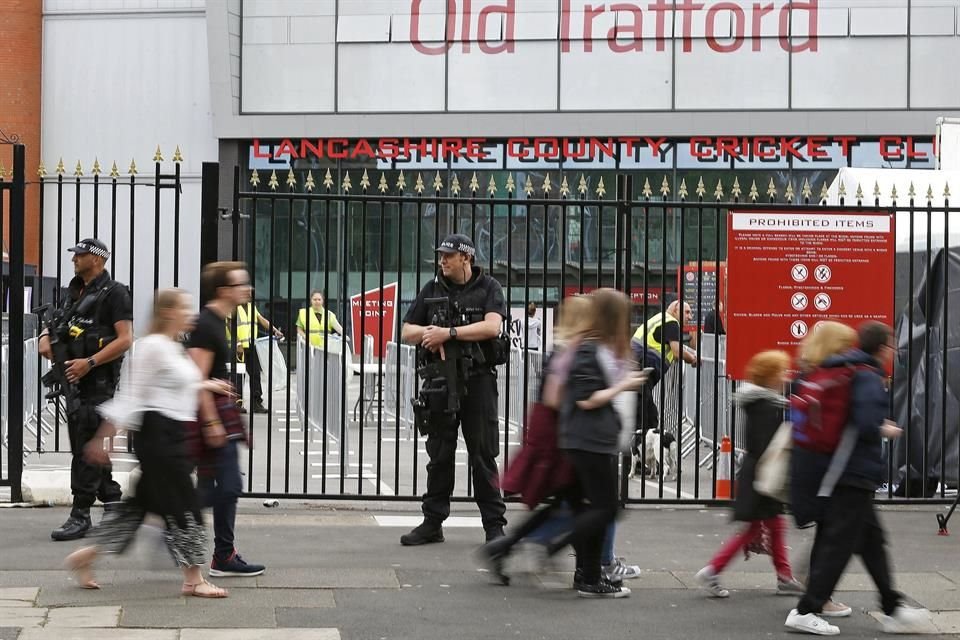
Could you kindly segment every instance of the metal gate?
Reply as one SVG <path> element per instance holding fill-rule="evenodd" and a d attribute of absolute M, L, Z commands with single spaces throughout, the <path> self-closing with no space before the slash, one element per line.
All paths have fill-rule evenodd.
<path fill-rule="evenodd" d="M 255 284 L 255 303 L 262 315 L 285 332 L 286 342 L 259 339 L 267 413 L 249 415 L 254 444 L 247 461 L 247 491 L 250 496 L 395 500 L 416 500 L 425 488 L 425 442 L 413 427 L 410 401 L 417 389 L 412 346 L 398 344 L 403 313 L 437 268 L 435 247 L 448 232 L 467 233 L 477 244 L 477 263 L 503 285 L 516 347 L 508 363 L 499 368 L 502 470 L 522 441 L 526 408 L 537 392 L 543 351 L 524 348 L 531 315 L 515 312 L 534 302 L 548 332 L 556 302 L 566 295 L 609 286 L 629 293 L 635 302 L 634 327 L 661 308 L 671 290 L 694 306 L 699 321 L 717 302 L 708 289 L 717 264 L 726 258 L 726 222 L 728 209 L 790 212 L 803 204 L 827 212 L 825 183 L 818 198 L 810 184 L 780 193 L 771 178 L 764 198 L 755 181 L 750 187 L 720 182 L 710 196 L 701 179 L 692 197 L 684 180 L 673 191 L 668 176 L 620 175 L 603 177 L 535 172 L 496 172 L 486 180 L 445 170 L 431 175 L 359 168 L 313 166 L 268 173 L 234 171 L 231 207 L 216 209 L 217 169 L 211 166 L 204 226 L 220 224 L 233 245 L 219 257 L 246 261 Z M 664 429 L 676 436 L 676 462 L 651 477 L 622 477 L 621 496 L 624 502 L 715 503 L 721 439 L 728 435 L 735 445 L 734 460 L 742 453 L 742 425 L 728 403 L 733 386 L 724 376 L 725 341 L 706 336 L 696 343 L 703 368 L 674 367 L 656 392 Z M 915 499 L 945 500 L 956 487 L 960 444 L 946 398 L 957 393 L 944 374 L 939 387 L 928 386 L 903 398 L 910 409 L 905 452 L 889 455 L 886 500 L 901 501 L 894 492 L 901 458 L 917 465 L 925 477 L 937 471 L 936 491 Z M 880 284 L 896 288 L 899 312 L 922 278 L 948 277 L 947 260 L 936 260 L 935 251 L 948 248 L 950 218 L 957 212 L 947 204 L 936 209 L 944 234 L 943 247 L 934 242 L 932 190 L 927 200 L 911 192 L 906 203 L 883 208 L 866 200 L 858 184 L 854 209 L 908 215 L 913 239 L 914 217 L 926 216 L 926 251 L 913 242 L 903 261 L 909 264 L 909 280 Z M 297 332 L 295 319 L 317 289 L 326 295 L 325 310 L 335 313 L 347 335 L 312 348 Z M 927 370 L 947 361 L 948 338 L 921 350 L 916 341 L 904 341 L 897 376 L 926 360 Z M 463 445 L 458 452 L 455 500 L 471 499 L 469 463 Z M 946 324 L 948 304 L 934 308 L 928 297 L 921 325 Z M 676 287 L 678 270 L 686 267 L 696 287 Z M 905 322 L 914 323 L 917 304 L 910 304 Z M 935 437 L 937 456 L 927 454 Z M 957 295 L 947 287 L 947 303 Z M 906 474 L 906 496 L 912 495 Z"/>

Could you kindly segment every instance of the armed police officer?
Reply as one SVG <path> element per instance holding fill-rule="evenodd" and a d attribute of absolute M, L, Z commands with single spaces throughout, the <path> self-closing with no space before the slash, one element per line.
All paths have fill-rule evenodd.
<path fill-rule="evenodd" d="M 68 389 L 64 389 L 67 406 L 68 429 L 72 455 L 71 474 L 72 510 L 66 522 L 50 534 L 53 539 L 59 541 L 82 538 L 91 527 L 90 508 L 98 497 L 107 510 L 121 500 L 121 487 L 112 477 L 110 465 L 92 464 L 84 458 L 84 448 L 97 431 L 100 421 L 95 407 L 113 397 L 123 356 L 132 344 L 132 299 L 127 287 L 113 280 L 104 266 L 110 255 L 107 246 L 97 238 L 84 239 L 72 248 L 75 276 L 71 281 L 57 316 L 58 324 L 44 328 L 39 341 L 40 353 L 60 367 Z"/>
<path fill-rule="evenodd" d="M 505 361 L 510 346 L 499 336 L 506 311 L 501 285 L 475 264 L 475 246 L 469 237 L 454 233 L 443 240 L 437 249 L 441 271 L 420 292 L 403 320 L 402 337 L 404 342 L 418 345 L 418 374 L 423 380 L 423 390 L 414 403 L 419 430 L 427 436 L 427 484 L 422 505 L 424 522 L 401 537 L 401 544 L 408 546 L 443 542 L 442 522 L 449 516 L 451 496 L 453 492 L 458 428 L 462 428 L 470 463 L 476 503 L 480 510 L 487 541 L 503 536 L 505 506 L 497 484 L 498 470 L 496 460 L 499 450 L 498 401 L 495 366 Z"/>

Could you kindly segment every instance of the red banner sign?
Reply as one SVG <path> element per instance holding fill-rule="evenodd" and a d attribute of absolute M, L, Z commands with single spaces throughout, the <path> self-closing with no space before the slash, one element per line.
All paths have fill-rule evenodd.
<path fill-rule="evenodd" d="M 682 270 L 678 272 L 678 290 L 682 289 L 684 302 L 690 305 L 693 317 L 692 323 L 684 325 L 684 332 L 692 332 L 703 326 L 707 314 L 714 308 L 719 293 L 721 301 L 726 290 L 727 264 L 721 261 L 719 271 L 715 262 L 711 262 L 700 265 L 695 263 L 685 265 Z"/>
<path fill-rule="evenodd" d="M 392 282 L 381 289 L 368 290 L 364 295 L 358 294 L 351 296 L 352 338 L 355 354 L 360 354 L 362 342 L 361 335 L 368 335 L 373 337 L 374 341 L 373 353 L 374 357 L 382 357 L 386 350 L 386 344 L 395 339 L 395 330 L 398 284 Z M 384 332 L 381 336 L 381 325 Z"/>
<path fill-rule="evenodd" d="M 644 287 L 632 287 L 630 296 L 633 303 L 640 305 L 660 305 L 663 292 L 663 287 L 647 287 L 646 294 L 646 302 L 644 302 Z M 581 293 L 580 286 L 566 286 L 564 289 L 564 297 L 576 295 Z M 595 290 L 596 286 L 584 286 L 582 293 L 586 294 Z"/>
<path fill-rule="evenodd" d="M 728 217 L 727 375 L 735 379 L 744 379 L 746 362 L 757 352 L 768 349 L 782 349 L 793 352 L 800 341 L 823 320 L 835 320 L 856 327 L 865 320 L 878 320 L 892 325 L 894 305 L 895 234 L 893 214 L 827 213 L 808 208 L 794 212 L 731 211 Z"/>

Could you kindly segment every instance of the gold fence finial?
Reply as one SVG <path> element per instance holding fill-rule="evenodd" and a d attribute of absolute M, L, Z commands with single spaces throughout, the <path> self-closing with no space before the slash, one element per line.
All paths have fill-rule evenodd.
<path fill-rule="evenodd" d="M 552 185 L 549 173 L 547 173 L 544 178 L 543 184 L 542 185 L 542 189 L 545 195 L 549 195 L 549 194 L 552 189 Z"/>
<path fill-rule="evenodd" d="M 705 184 L 701 175 L 698 179 L 698 181 L 695 192 L 696 192 L 697 196 L 701 198 L 705 195 L 706 191 Z"/>
<path fill-rule="evenodd" d="M 949 199 L 951 195 L 948 183 L 946 181 L 945 184 L 943 193 L 943 197 L 946 199 Z"/>
<path fill-rule="evenodd" d="M 249 181 L 252 187 L 255 189 L 259 186 L 261 181 L 259 175 L 258 170 L 254 169 L 251 174 Z"/>
<path fill-rule="evenodd" d="M 388 183 L 383 172 L 382 171 L 378 183 L 378 190 L 380 193 L 385 195 L 389 189 Z"/>
<path fill-rule="evenodd" d="M 685 200 L 688 195 L 688 190 L 686 185 L 685 178 L 682 178 L 681 183 L 678 190 L 678 195 L 681 200 Z M 699 190 L 698 193 L 699 196 Z"/>
<path fill-rule="evenodd" d="M 891 201 L 895 203 L 896 202 L 898 198 L 898 194 L 896 186 L 896 184 L 895 183 L 892 187 L 891 194 Z"/>
<path fill-rule="evenodd" d="M 579 180 L 577 189 L 579 193 L 582 197 L 586 196 L 588 189 L 587 182 L 585 176 L 582 172 Z"/>
<path fill-rule="evenodd" d="M 316 186 L 315 180 L 312 174 L 312 170 L 308 170 L 308 173 L 304 185 L 305 190 L 309 193 L 313 192 Z"/>
<path fill-rule="evenodd" d="M 652 188 L 650 183 L 649 178 L 645 177 L 645 179 L 642 191 L 642 195 L 646 198 L 652 197 Z"/>
<path fill-rule="evenodd" d="M 604 185 L 603 177 L 600 177 L 596 190 L 597 196 L 602 199 L 606 193 L 606 189 Z"/>
<path fill-rule="evenodd" d="M 361 177 L 360 183 L 361 189 L 365 192 L 367 191 L 371 183 L 369 177 L 367 168 L 365 168 Z"/>
<path fill-rule="evenodd" d="M 822 202 L 828 199 L 829 193 L 828 187 L 826 181 L 824 181 L 821 188 L 820 195 L 820 201 Z"/>
<path fill-rule="evenodd" d="M 94 161 L 91 173 L 95 176 L 99 176 L 101 173 L 101 166 L 96 156 Z"/>
<path fill-rule="evenodd" d="M 352 188 L 353 188 L 351 179 L 348 171 L 344 173 L 344 177 L 342 181 L 341 188 L 345 193 L 349 193 Z"/>
<path fill-rule="evenodd" d="M 751 201 L 756 202 L 759 197 L 759 193 L 757 185 L 755 180 L 753 180 L 749 193 L 749 197 Z"/>
<path fill-rule="evenodd" d="M 325 172 L 324 178 L 322 183 L 325 189 L 328 191 L 332 190 L 334 183 L 331 172 L 328 167 Z"/>
<path fill-rule="evenodd" d="M 926 196 L 928 203 L 932 201 L 934 196 L 931 185 L 928 185 Z"/>
<path fill-rule="evenodd" d="M 37 170 L 37 173 L 38 177 L 42 179 L 42 178 L 46 177 L 47 173 L 43 162 L 41 161 Z"/>
<path fill-rule="evenodd" d="M 528 198 L 533 195 L 534 189 L 531 177 L 528 172 L 524 185 L 524 192 Z"/>
<path fill-rule="evenodd" d="M 669 195 L 670 191 L 670 186 L 668 180 L 666 176 L 664 176 L 661 184 L 660 191 L 663 197 L 665 198 Z"/>
<path fill-rule="evenodd" d="M 174 163 L 179 163 L 183 162 L 183 158 L 181 152 L 180 147 L 177 145 L 172 159 Z"/>
<path fill-rule="evenodd" d="M 795 194 L 792 184 L 792 180 L 788 182 L 787 187 L 785 191 L 785 200 L 789 203 L 793 203 L 794 198 Z"/>
<path fill-rule="evenodd" d="M 497 187 L 495 179 L 493 175 L 491 175 L 488 185 L 487 190 L 488 194 L 492 197 L 497 193 Z"/>
<path fill-rule="evenodd" d="M 516 188 L 516 184 L 512 173 L 509 173 L 506 182 L 506 190 L 508 194 L 512 194 Z"/>
<path fill-rule="evenodd" d="M 809 201 L 812 196 L 812 189 L 808 179 L 805 176 L 801 191 L 801 196 L 805 201 Z"/>
<path fill-rule="evenodd" d="M 80 177 L 84 175 L 83 172 L 80 160 L 78 160 L 76 165 L 75 170 L 73 175 L 76 177 Z"/>
<path fill-rule="evenodd" d="M 63 175 L 65 172 L 65 168 L 64 163 L 62 157 L 61 157 L 58 162 L 55 172 L 59 175 Z"/>
<path fill-rule="evenodd" d="M 742 192 L 739 182 L 738 178 L 736 176 L 731 190 L 731 194 L 735 199 L 739 199 Z"/>
<path fill-rule="evenodd" d="M 111 178 L 115 179 L 119 177 L 119 171 L 117 165 L 115 161 L 113 161 L 112 164 L 110 174 L 109 174 Z"/>
<path fill-rule="evenodd" d="M 134 176 L 133 175 L 138 175 L 138 170 L 135 161 L 136 160 L 132 158 L 128 170 L 128 175 Z"/>
<path fill-rule="evenodd" d="M 846 190 L 844 182 L 841 180 L 839 184 L 838 192 L 838 196 L 843 199 L 846 195 Z"/>
<path fill-rule="evenodd" d="M 717 186 L 714 192 L 714 195 L 717 201 L 722 200 L 724 196 L 724 192 L 721 178 L 718 180 Z"/>
<path fill-rule="evenodd" d="M 559 193 L 561 197 L 566 198 L 570 192 L 568 182 L 565 174 L 562 179 Z"/>
<path fill-rule="evenodd" d="M 442 189 L 443 185 L 441 177 L 439 171 L 437 171 L 435 177 L 433 181 L 433 187 L 434 191 L 439 193 Z"/>
<path fill-rule="evenodd" d="M 268 181 L 268 185 L 270 189 L 275 191 L 279 187 L 279 183 L 277 175 L 276 170 L 272 170 L 271 175 Z"/>
<path fill-rule="evenodd" d="M 418 194 L 422 195 L 425 188 L 425 184 L 423 181 L 422 174 L 418 171 L 415 182 L 414 189 Z"/>
<path fill-rule="evenodd" d="M 864 194 L 862 187 L 860 183 L 857 184 L 857 189 L 855 195 L 855 197 L 858 202 L 863 200 Z"/>
<path fill-rule="evenodd" d="M 908 197 L 911 199 L 915 198 L 916 194 L 915 188 L 913 183 L 912 180 L 909 184 L 908 191 Z"/>
<path fill-rule="evenodd" d="M 460 182 L 458 177 L 456 173 L 454 173 L 451 183 L 451 193 L 455 196 L 459 196 L 462 190 Z"/>
<path fill-rule="evenodd" d="M 406 186 L 406 180 L 403 171 L 401 170 L 398 177 L 396 185 L 397 190 L 401 193 L 403 192 Z"/>
<path fill-rule="evenodd" d="M 873 192 L 875 199 L 879 199 L 881 195 L 881 191 L 879 186 L 878 181 L 875 181 Z"/>
<path fill-rule="evenodd" d="M 771 177 L 769 181 L 767 192 L 767 196 L 771 199 L 775 200 L 777 198 L 778 194 L 773 178 Z"/>
<path fill-rule="evenodd" d="M 476 172 L 473 173 L 468 186 L 471 191 L 471 193 L 475 195 L 477 191 L 479 191 L 480 187 L 478 179 Z"/>
<path fill-rule="evenodd" d="M 287 187 L 292 190 L 297 185 L 296 177 L 291 167 L 288 171 L 286 182 Z"/>
<path fill-rule="evenodd" d="M 160 145 L 157 145 L 154 157 L 153 156 L 153 161 L 159 163 L 157 162 L 161 162 L 164 160 L 162 154 L 160 147 Z"/>

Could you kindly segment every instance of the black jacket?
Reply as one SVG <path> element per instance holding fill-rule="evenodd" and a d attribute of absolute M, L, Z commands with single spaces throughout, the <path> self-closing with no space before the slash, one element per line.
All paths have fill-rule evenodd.
<path fill-rule="evenodd" d="M 581 343 L 574 354 L 567 381 L 563 404 L 560 415 L 559 449 L 572 449 L 612 455 L 617 453 L 621 425 L 619 417 L 611 402 L 593 410 L 583 410 L 575 402 L 588 399 L 594 392 L 607 388 L 609 384 L 597 354 L 598 346 L 595 341 L 588 340 Z"/>
<path fill-rule="evenodd" d="M 776 392 L 751 384 L 744 384 L 737 393 L 735 399 L 740 410 L 744 411 L 746 416 L 746 452 L 737 479 L 737 488 L 734 506 L 734 520 L 751 521 L 766 519 L 782 513 L 783 505 L 773 498 L 759 494 L 754 489 L 753 485 L 757 463 L 769 444 L 784 418 L 785 398 Z"/>

